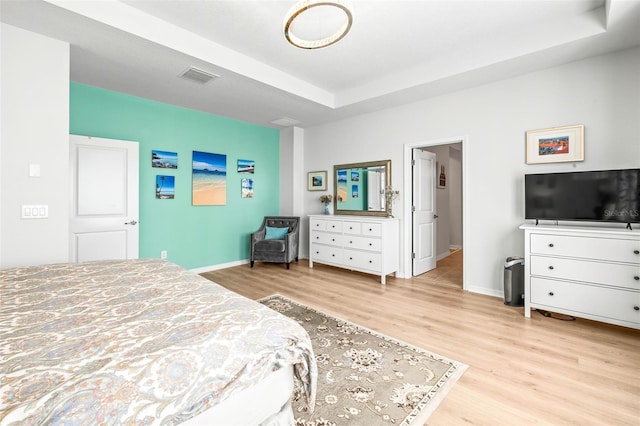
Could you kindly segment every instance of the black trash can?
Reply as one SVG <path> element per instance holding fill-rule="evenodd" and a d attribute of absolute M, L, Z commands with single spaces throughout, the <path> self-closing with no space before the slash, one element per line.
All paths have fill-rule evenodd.
<path fill-rule="evenodd" d="M 517 256 L 513 256 L 506 259 L 504 270 L 504 304 L 510 306 L 524 306 L 524 258 Z"/>

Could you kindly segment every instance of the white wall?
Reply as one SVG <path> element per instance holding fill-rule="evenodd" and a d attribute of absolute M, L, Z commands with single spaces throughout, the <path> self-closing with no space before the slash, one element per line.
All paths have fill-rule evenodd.
<path fill-rule="evenodd" d="M 304 174 L 304 129 L 296 127 L 290 127 L 281 130 L 279 147 L 280 153 L 280 186 L 280 214 L 286 216 L 304 216 L 304 206 L 302 194 L 306 189 L 306 177 L 303 179 L 297 177 Z"/>
<path fill-rule="evenodd" d="M 451 248 L 462 248 L 463 244 L 463 228 L 462 177 L 462 154 L 460 144 L 449 145 L 449 164 L 448 189 L 449 193 L 450 229 L 450 237 L 449 244 Z"/>
<path fill-rule="evenodd" d="M 69 162 L 68 138 L 69 130 L 69 44 L 45 37 L 1 23 L 1 105 L 0 181 L 2 185 L 0 196 L 0 268 L 37 264 L 68 261 L 69 188 L 68 184 Z M 26 220 L 20 218 L 21 208 L 25 204 L 43 204 L 49 206 L 49 218 Z M 29 164 L 40 164 L 41 177 L 29 177 Z"/>
<path fill-rule="evenodd" d="M 466 139 L 464 167 L 468 175 L 464 177 L 469 223 L 464 243 L 467 281 L 465 285 L 468 290 L 501 296 L 503 263 L 506 256 L 523 253 L 523 234 L 518 228 L 524 216 L 523 177 L 524 173 L 638 167 L 640 151 L 640 48 L 600 56 L 395 108 L 356 117 L 342 121 L 305 129 L 305 170 L 332 170 L 332 164 L 392 159 L 392 181 L 395 188 L 403 183 L 403 145 L 463 135 Z M 585 162 L 540 165 L 526 165 L 524 161 L 524 133 L 528 130 L 572 124 L 585 124 Z M 306 192 L 306 214 L 318 212 L 317 194 Z M 404 200 L 400 199 L 395 205 L 394 215 L 403 219 Z M 402 266 L 406 255 L 403 249 L 406 236 L 402 235 L 399 251 Z M 401 191 L 401 198 L 407 196 L 406 191 Z"/>

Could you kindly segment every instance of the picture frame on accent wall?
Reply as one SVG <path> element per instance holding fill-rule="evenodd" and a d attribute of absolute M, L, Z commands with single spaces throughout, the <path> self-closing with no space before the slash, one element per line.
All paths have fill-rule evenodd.
<path fill-rule="evenodd" d="M 314 171 L 312 172 L 308 172 L 308 191 L 323 191 L 327 189 L 327 171 Z"/>
<path fill-rule="evenodd" d="M 178 169 L 178 154 L 175 152 L 164 151 L 158 150 L 152 150 L 152 167 L 161 168 Z"/>
<path fill-rule="evenodd" d="M 526 164 L 534 164 L 584 161 L 584 125 L 573 125 L 569 126 L 557 127 L 526 131 L 525 160 Z"/>

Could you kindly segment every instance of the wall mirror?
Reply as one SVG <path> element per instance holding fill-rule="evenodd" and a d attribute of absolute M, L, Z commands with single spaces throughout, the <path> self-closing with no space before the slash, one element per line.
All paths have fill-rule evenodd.
<path fill-rule="evenodd" d="M 391 186 L 391 160 L 334 165 L 334 214 L 357 215 L 388 216 L 387 205 L 384 192 L 385 188 Z"/>

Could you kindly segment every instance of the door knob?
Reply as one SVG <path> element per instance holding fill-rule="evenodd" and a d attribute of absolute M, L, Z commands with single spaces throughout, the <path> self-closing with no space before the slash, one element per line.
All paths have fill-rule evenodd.
<path fill-rule="evenodd" d="M 132 220 L 132 221 L 124 223 L 126 225 L 136 225 L 138 222 L 136 220 Z"/>

